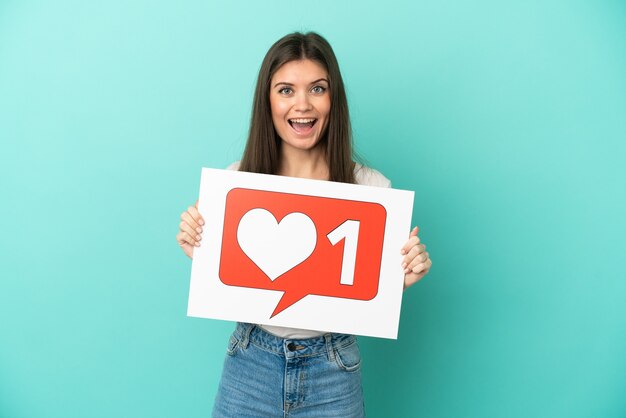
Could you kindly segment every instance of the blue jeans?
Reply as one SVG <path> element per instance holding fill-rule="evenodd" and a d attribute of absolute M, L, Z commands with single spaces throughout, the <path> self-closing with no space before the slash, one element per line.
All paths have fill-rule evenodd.
<path fill-rule="evenodd" d="M 230 338 L 222 375 L 213 411 L 213 418 L 267 417 L 296 418 L 314 417 L 318 418 L 327 417 L 360 418 L 365 416 L 361 383 L 360 360 L 359 350 L 355 336 L 343 334 L 327 334 L 314 338 L 299 340 L 283 339 L 273 335 L 252 324 L 239 323 Z"/>

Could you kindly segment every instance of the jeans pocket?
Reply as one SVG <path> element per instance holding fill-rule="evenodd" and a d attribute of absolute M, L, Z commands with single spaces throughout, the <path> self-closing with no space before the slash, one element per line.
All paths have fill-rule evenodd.
<path fill-rule="evenodd" d="M 235 356 L 238 346 L 239 348 L 239 340 L 233 335 L 231 335 L 229 341 L 227 348 L 227 354 L 231 356 Z"/>
<path fill-rule="evenodd" d="M 360 370 L 361 361 L 360 350 L 356 341 L 344 347 L 335 348 L 335 359 L 340 369 L 349 372 L 354 372 Z"/>

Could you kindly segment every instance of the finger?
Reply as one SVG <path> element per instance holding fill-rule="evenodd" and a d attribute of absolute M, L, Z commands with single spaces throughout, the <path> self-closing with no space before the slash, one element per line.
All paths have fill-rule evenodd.
<path fill-rule="evenodd" d="M 417 274 L 422 276 L 427 274 L 432 266 L 432 262 L 429 257 L 425 262 L 417 264 L 411 271 L 411 273 Z"/>
<path fill-rule="evenodd" d="M 426 267 L 418 273 L 411 272 L 405 275 L 404 284 L 404 290 L 420 280 L 429 273 L 432 266 L 432 261 L 430 258 L 424 263 Z"/>
<path fill-rule="evenodd" d="M 419 231 L 419 229 L 416 225 L 411 231 L 409 235 L 409 240 L 405 246 L 411 241 L 411 239 L 417 238 L 417 244 L 418 242 L 419 244 L 419 238 L 416 237 Z M 404 246 L 401 250 L 402 255 L 403 254 L 406 254 L 409 250 L 409 248 L 404 248 Z"/>
<path fill-rule="evenodd" d="M 410 264 L 415 258 L 417 256 L 425 251 L 426 246 L 422 244 L 417 244 L 419 245 L 414 246 L 410 249 L 408 254 L 403 257 L 402 266 L 404 268 L 406 268 L 408 264 Z"/>
<path fill-rule="evenodd" d="M 180 231 L 186 232 L 189 236 L 193 237 L 196 241 L 200 241 L 202 238 L 200 234 L 198 231 L 193 229 L 187 222 L 183 221 L 181 221 L 179 225 Z"/>
<path fill-rule="evenodd" d="M 407 272 L 420 273 L 426 266 L 426 262 L 428 261 L 429 257 L 428 253 L 426 252 L 415 257 L 413 261 L 409 263 L 405 271 L 408 270 Z"/>
<path fill-rule="evenodd" d="M 184 231 L 180 231 L 177 235 L 176 238 L 179 244 L 179 245 L 184 246 L 182 245 L 187 244 L 198 247 L 200 246 L 200 243 L 194 239 L 191 235 Z"/>
<path fill-rule="evenodd" d="M 408 254 L 411 248 L 420 243 L 420 241 L 419 237 L 415 236 L 411 236 L 404 245 L 401 249 L 401 254 L 403 255 Z"/>
<path fill-rule="evenodd" d="M 422 254 L 416 255 L 411 261 L 404 263 L 406 264 L 404 267 L 405 274 L 411 272 L 414 267 L 418 264 L 425 262 L 427 260 L 427 256 L 425 254 L 421 253 Z"/>
<path fill-rule="evenodd" d="M 190 206 L 188 209 L 188 211 L 195 221 L 200 225 L 204 225 L 204 221 L 202 216 L 200 214 L 197 209 L 197 206 Z"/>
<path fill-rule="evenodd" d="M 182 231 L 181 231 L 176 235 L 176 239 L 180 246 L 189 245 L 195 246 L 196 241 L 186 232 Z"/>
<path fill-rule="evenodd" d="M 181 221 L 187 223 L 190 227 L 191 228 L 197 232 L 195 233 L 202 233 L 202 228 L 197 222 L 191 215 L 188 211 L 181 213 Z"/>
<path fill-rule="evenodd" d="M 193 252 L 195 247 L 187 243 L 182 243 L 184 244 L 180 244 L 180 246 L 183 251 L 189 258 L 193 258 Z"/>

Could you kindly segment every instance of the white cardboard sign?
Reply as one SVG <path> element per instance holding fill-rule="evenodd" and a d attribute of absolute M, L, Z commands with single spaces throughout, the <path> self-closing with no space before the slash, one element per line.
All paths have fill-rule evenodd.
<path fill-rule="evenodd" d="M 188 316 L 219 319 L 287 327 L 390 338 L 397 338 L 404 275 L 400 250 L 409 236 L 414 192 L 393 189 L 234 171 L 202 168 L 198 209 L 205 221 L 202 245 L 194 249 L 188 309 Z"/>

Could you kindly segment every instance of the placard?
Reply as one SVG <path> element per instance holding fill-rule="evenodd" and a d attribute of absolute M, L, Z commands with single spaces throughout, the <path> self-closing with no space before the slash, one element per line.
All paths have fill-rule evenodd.
<path fill-rule="evenodd" d="M 237 321 L 305 329 L 392 338 L 397 336 L 404 275 L 400 250 L 409 235 L 414 192 L 402 190 L 234 171 L 202 168 L 198 209 L 205 221 L 201 246 L 194 249 L 188 310 L 189 316 Z"/>

